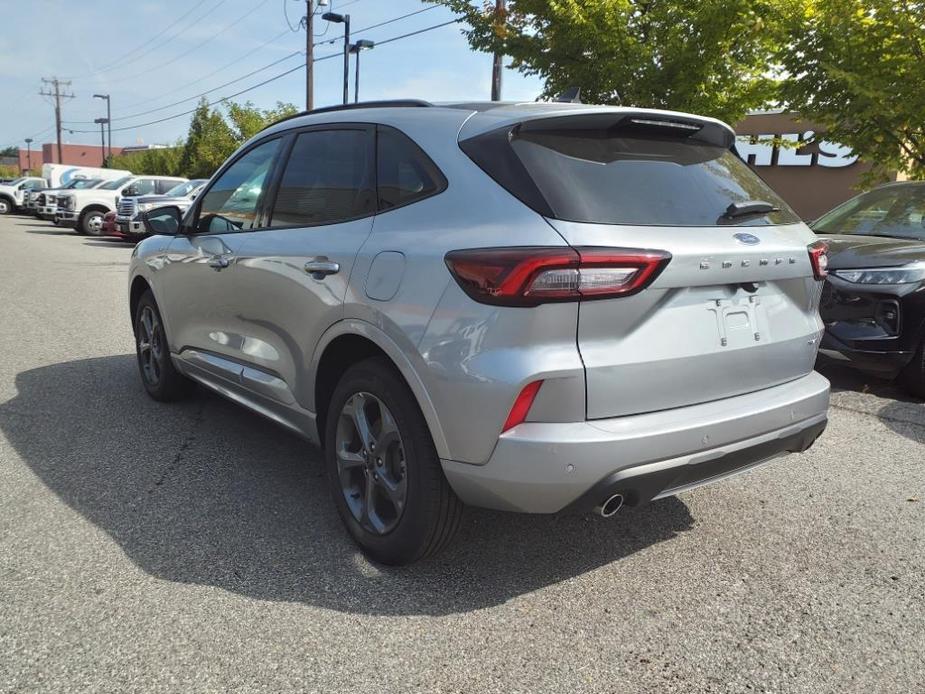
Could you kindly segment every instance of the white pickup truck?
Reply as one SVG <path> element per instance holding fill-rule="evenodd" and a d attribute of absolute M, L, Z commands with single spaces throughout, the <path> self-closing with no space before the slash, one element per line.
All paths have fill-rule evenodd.
<path fill-rule="evenodd" d="M 20 177 L 7 184 L 0 185 L 0 215 L 10 214 L 19 210 L 22 206 L 24 202 L 24 196 L 26 192 L 34 190 L 40 190 L 48 187 L 45 179 L 38 177 Z"/>
<path fill-rule="evenodd" d="M 58 195 L 55 222 L 60 225 L 71 226 L 80 234 L 91 235 L 99 235 L 102 229 L 103 218 L 108 212 L 116 210 L 120 198 L 125 197 L 165 193 L 179 183 L 188 181 L 184 178 L 159 176 L 127 176 L 91 189 L 65 191 Z"/>

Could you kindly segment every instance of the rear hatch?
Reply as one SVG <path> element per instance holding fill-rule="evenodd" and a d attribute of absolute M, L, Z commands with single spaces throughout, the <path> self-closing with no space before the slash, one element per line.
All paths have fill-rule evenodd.
<path fill-rule="evenodd" d="M 460 142 L 462 148 L 494 179 L 543 216 L 573 248 L 644 249 L 668 252 L 672 259 L 647 287 L 631 296 L 581 301 L 576 335 L 587 378 L 587 418 L 595 419 L 662 410 L 756 391 L 804 376 L 813 370 L 821 327 L 817 312 L 820 290 L 807 247 L 815 237 L 788 207 L 732 152 L 733 132 L 718 121 L 662 112 L 614 110 L 540 117 L 501 127 Z"/>

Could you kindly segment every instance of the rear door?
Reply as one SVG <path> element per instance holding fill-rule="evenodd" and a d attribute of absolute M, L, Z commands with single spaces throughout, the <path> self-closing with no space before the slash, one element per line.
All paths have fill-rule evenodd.
<path fill-rule="evenodd" d="M 801 377 L 813 369 L 821 327 L 817 312 L 820 282 L 815 282 L 807 246 L 814 237 L 790 209 L 729 149 L 733 135 L 721 125 L 694 119 L 651 115 L 633 117 L 619 114 L 610 116 L 550 118 L 516 127 L 509 140 L 515 157 L 527 172 L 535 199 L 542 201 L 548 222 L 575 248 L 646 249 L 668 252 L 672 258 L 649 286 L 632 296 L 580 302 L 577 343 L 586 368 L 588 418 L 605 418 L 693 404 L 758 390 Z M 752 214 L 727 214 L 730 204 L 764 200 L 778 210 Z"/>
<path fill-rule="evenodd" d="M 313 385 L 305 376 L 316 344 L 326 329 L 342 317 L 345 294 L 358 250 L 371 232 L 375 210 L 374 127 L 362 125 L 339 124 L 305 129 L 290 136 L 291 148 L 276 184 L 271 188 L 267 228 L 256 233 L 239 262 L 234 301 L 243 336 L 242 357 L 252 366 L 243 372 L 244 385 L 259 394 L 285 405 L 312 409 Z"/>

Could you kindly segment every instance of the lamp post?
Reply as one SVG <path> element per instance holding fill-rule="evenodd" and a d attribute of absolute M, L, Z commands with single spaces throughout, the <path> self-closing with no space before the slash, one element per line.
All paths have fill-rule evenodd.
<path fill-rule="evenodd" d="M 108 135 L 108 149 L 106 157 L 107 160 L 111 159 L 112 154 L 111 147 L 111 110 L 110 95 L 106 94 L 94 94 L 93 98 L 105 99 L 107 106 L 107 115 L 106 119 Z"/>
<path fill-rule="evenodd" d="M 31 143 L 33 142 L 33 138 L 25 138 L 25 142 L 27 145 L 27 169 L 31 174 Z"/>
<path fill-rule="evenodd" d="M 360 68 L 360 53 L 364 50 L 371 50 L 376 46 L 374 41 L 360 39 L 350 47 L 350 52 L 356 54 L 355 71 L 355 87 L 354 102 L 358 103 L 359 82 Z"/>
<path fill-rule="evenodd" d="M 93 122 L 100 125 L 101 133 L 101 144 L 102 164 L 105 168 L 107 159 L 106 152 L 106 138 L 104 126 L 109 123 L 109 118 L 96 118 Z"/>
<path fill-rule="evenodd" d="M 334 23 L 342 23 L 345 25 L 344 42 L 344 63 L 343 86 L 343 105 L 348 104 L 349 98 L 349 64 L 350 42 L 350 14 L 343 15 L 331 12 L 327 12 L 322 15 L 322 19 Z"/>

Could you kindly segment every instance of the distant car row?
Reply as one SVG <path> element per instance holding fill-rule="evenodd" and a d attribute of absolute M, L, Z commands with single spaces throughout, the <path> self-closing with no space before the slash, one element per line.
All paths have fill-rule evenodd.
<path fill-rule="evenodd" d="M 15 212 L 31 214 L 59 225 L 74 228 L 77 233 L 87 235 L 108 235 L 139 239 L 145 236 L 142 214 L 156 205 L 171 204 L 184 210 L 189 207 L 207 181 L 203 179 L 190 180 L 179 177 L 133 175 L 130 171 L 45 164 L 42 177 L 22 177 L 0 186 L 0 215 Z"/>

